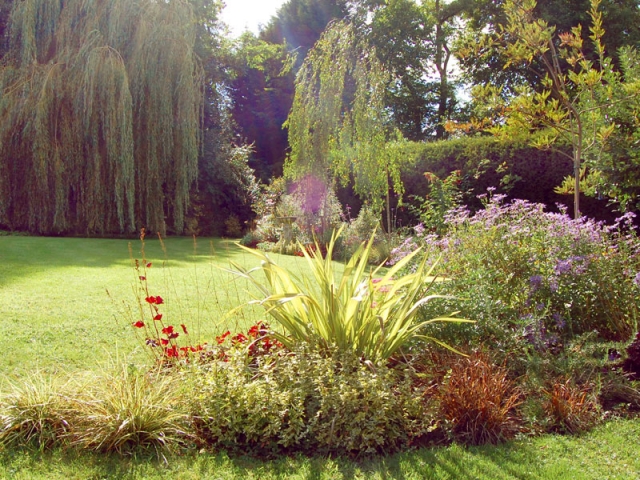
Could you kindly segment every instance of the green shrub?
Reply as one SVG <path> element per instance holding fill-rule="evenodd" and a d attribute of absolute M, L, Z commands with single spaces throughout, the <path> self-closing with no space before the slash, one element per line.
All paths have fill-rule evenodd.
<path fill-rule="evenodd" d="M 248 366 L 242 353 L 238 351 L 228 356 L 225 361 L 205 366 L 196 366 L 189 374 L 191 389 L 188 396 L 196 430 L 202 442 L 211 447 L 262 455 L 298 451 L 355 455 L 394 451 L 432 430 L 437 423 L 420 393 L 414 390 L 409 372 L 399 368 L 393 369 L 383 365 L 363 364 L 354 353 L 334 350 L 323 355 L 306 345 L 302 345 L 285 355 L 263 357 Z"/>
<path fill-rule="evenodd" d="M 402 177 L 408 199 L 413 195 L 423 198 L 429 193 L 429 183 L 422 174 L 430 172 L 444 179 L 454 171 L 460 171 L 461 184 L 459 189 L 466 194 L 462 201 L 473 209 L 481 207 L 476 196 L 485 192 L 488 187 L 499 187 L 502 193 L 508 193 L 514 197 L 551 205 L 563 201 L 565 197 L 554 193 L 554 188 L 561 184 L 564 178 L 572 173 L 572 165 L 570 160 L 557 152 L 542 151 L 530 146 L 525 140 L 502 141 L 492 137 L 468 137 L 444 141 L 420 143 L 408 142 L 405 147 L 405 157 L 409 159 L 409 164 L 403 169 Z"/>
<path fill-rule="evenodd" d="M 364 205 L 360 210 L 356 218 L 348 222 L 341 237 L 342 241 L 340 246 L 342 251 L 338 253 L 338 257 L 347 259 L 353 255 L 363 242 L 367 242 L 375 234 L 372 249 L 387 242 L 380 228 L 380 217 L 371 207 Z M 375 258 L 371 254 L 371 263 L 378 264 L 385 260 L 387 257 L 379 258 Z"/>
<path fill-rule="evenodd" d="M 420 204 L 417 208 L 413 208 L 423 226 L 428 232 L 432 232 L 440 235 L 445 233 L 447 229 L 447 224 L 445 220 L 445 215 L 451 210 L 460 206 L 462 202 L 462 192 L 460 191 L 461 177 L 461 171 L 455 170 L 443 180 L 436 175 L 430 172 L 425 172 L 424 175 L 430 185 L 429 192 L 424 199 L 420 199 Z"/>
<path fill-rule="evenodd" d="M 289 385 L 282 381 L 287 373 L 269 363 L 259 363 L 253 370 L 247 367 L 244 352 L 237 350 L 229 353 L 224 362 L 215 362 L 205 367 L 195 367 L 189 374 L 192 378 L 192 388 L 188 396 L 196 433 L 201 441 L 212 448 L 247 453 L 273 453 L 297 445 L 307 433 L 304 402 L 309 392 L 305 385 L 309 380 L 307 371 Z"/>
<path fill-rule="evenodd" d="M 238 217 L 234 215 L 230 215 L 225 221 L 225 234 L 230 237 L 235 238 L 242 236 L 242 232 L 243 230 L 242 226 Z"/>
<path fill-rule="evenodd" d="M 476 324 L 455 330 L 437 324 L 431 327 L 439 337 L 457 344 L 487 344 L 507 355 L 516 351 L 557 352 L 575 336 L 594 331 L 603 339 L 621 341 L 628 340 L 637 329 L 640 300 L 640 290 L 634 284 L 634 277 L 640 268 L 639 242 L 634 235 L 624 235 L 585 218 L 573 221 L 565 215 L 543 212 L 543 206 L 521 201 L 503 204 L 498 196 L 487 203 L 487 208 L 471 216 L 467 210 L 460 209 L 448 215 L 449 233 L 440 239 L 417 228 L 415 235 L 393 253 L 392 258 L 402 258 L 404 252 L 411 251 L 417 246 L 426 246 L 433 260 L 442 255 L 445 273 L 452 281 L 436 285 L 436 292 L 457 297 L 463 301 L 449 302 L 449 308 L 459 309 L 464 317 L 477 320 Z M 431 306 L 441 312 L 445 306 L 436 302 Z M 426 317 L 433 312 L 428 305 L 423 313 Z"/>

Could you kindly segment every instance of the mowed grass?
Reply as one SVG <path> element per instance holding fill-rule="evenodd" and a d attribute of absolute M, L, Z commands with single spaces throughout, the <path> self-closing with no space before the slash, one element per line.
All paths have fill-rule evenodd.
<path fill-rule="evenodd" d="M 0 236 L 0 325 L 4 340 L 4 355 L 0 355 L 0 369 L 5 375 L 16 376 L 35 369 L 51 372 L 60 371 L 93 370 L 106 361 L 144 362 L 149 354 L 137 339 L 131 323 L 139 319 L 135 289 L 140 286 L 130 258 L 142 259 L 140 240 L 60 238 L 17 236 Z M 246 282 L 224 271 L 232 261 L 247 266 L 258 265 L 258 261 L 229 240 L 173 237 L 164 240 L 164 250 L 158 238 L 148 238 L 145 243 L 146 260 L 153 264 L 147 273 L 150 295 L 161 295 L 165 301 L 162 312 L 167 323 L 188 325 L 191 343 L 211 342 L 215 336 L 229 329 L 239 331 L 265 316 L 259 307 L 247 307 L 231 317 L 226 316 L 228 311 L 248 301 L 257 291 Z M 304 258 L 272 254 L 276 261 L 298 273 L 305 271 Z"/>
<path fill-rule="evenodd" d="M 269 461 L 192 451 L 162 459 L 145 453 L 131 456 L 104 455 L 61 449 L 43 452 L 26 449 L 8 449 L 0 452 L 0 478 L 31 479 L 105 478 L 252 479 L 572 479 L 640 479 L 640 458 L 637 454 L 640 420 L 611 420 L 588 434 L 573 437 L 549 436 L 525 439 L 503 445 L 468 448 L 457 446 L 413 450 L 390 456 L 360 460 L 296 457 L 284 457 Z M 145 347 L 136 340 L 131 322 L 137 319 L 135 290 L 139 284 L 129 256 L 141 259 L 140 240 L 49 238 L 0 236 L 0 319 L 4 342 L 4 353 L 0 358 L 0 392 L 6 379 L 18 380 L 29 371 L 83 373 L 97 371 L 109 361 L 149 362 Z M 246 266 L 257 265 L 256 259 L 227 240 L 170 238 L 165 241 L 166 254 L 157 238 L 146 241 L 146 258 L 154 264 L 148 272 L 150 294 L 163 296 L 166 302 L 162 307 L 166 319 L 175 324 L 186 323 L 190 328 L 193 341 L 209 341 L 226 329 L 239 330 L 264 317 L 261 309 L 245 309 L 236 316 L 225 318 L 226 312 L 251 298 L 251 287 L 223 270 L 232 261 Z M 273 255 L 277 261 L 300 275 L 307 271 L 303 258 Z"/>
<path fill-rule="evenodd" d="M 269 461 L 262 461 L 246 457 L 230 457 L 223 453 L 213 455 L 194 452 L 160 460 L 149 457 L 127 457 L 95 455 L 59 450 L 47 453 L 23 450 L 0 453 L 0 478 L 25 479 L 81 479 L 90 478 L 113 479 L 269 479 L 384 480 L 454 479 L 466 480 L 477 479 L 496 480 L 503 479 L 570 480 L 637 479 L 640 474 L 640 458 L 637 454 L 640 420 L 613 420 L 587 434 L 577 437 L 547 436 L 508 443 L 503 445 L 466 448 L 455 445 L 447 447 L 409 451 L 386 457 L 380 457 L 359 461 L 323 458 L 285 457 Z"/>

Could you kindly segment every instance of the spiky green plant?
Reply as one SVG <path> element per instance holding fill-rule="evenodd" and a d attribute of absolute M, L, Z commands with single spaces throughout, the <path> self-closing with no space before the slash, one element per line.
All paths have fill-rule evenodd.
<path fill-rule="evenodd" d="M 39 371 L 9 384 L 8 391 L 0 400 L 0 444 L 14 446 L 35 443 L 41 450 L 58 442 L 68 429 L 69 425 L 67 421 L 69 414 L 68 383 L 61 382 L 58 378 L 45 375 Z"/>
<path fill-rule="evenodd" d="M 341 277 L 337 280 L 332 259 L 333 250 L 340 231 L 333 234 L 324 257 L 318 244 L 313 252 L 309 253 L 301 244 L 300 247 L 312 275 L 300 278 L 274 263 L 265 253 L 241 247 L 261 260 L 261 266 L 248 270 L 234 263 L 234 273 L 251 281 L 265 297 L 251 302 L 260 305 L 286 330 L 287 335 L 273 333 L 281 342 L 288 346 L 304 341 L 324 349 L 333 344 L 342 350 L 351 349 L 372 362 L 388 359 L 410 340 L 421 338 L 452 348 L 431 337 L 420 333 L 423 328 L 435 322 L 469 322 L 465 320 L 449 317 L 439 317 L 418 323 L 412 322 L 420 306 L 439 296 L 426 294 L 430 286 L 439 279 L 432 275 L 436 265 L 427 268 L 425 256 L 413 273 L 398 276 L 402 270 L 421 249 L 416 250 L 383 274 L 382 265 L 370 270 L 367 263 L 372 247 L 373 237 L 366 243 L 361 244 L 346 265 Z M 253 274 L 261 270 L 266 276 L 266 284 Z"/>
<path fill-rule="evenodd" d="M 105 372 L 95 378 L 87 387 L 83 395 L 78 397 L 74 403 L 72 426 L 70 431 L 71 443 L 76 446 L 98 451 L 124 453 L 141 448 L 154 448 L 158 453 L 184 441 L 188 435 L 185 429 L 187 418 L 180 406 L 179 385 L 175 376 L 158 371 L 146 373 L 139 372 L 129 366 L 123 365 L 115 373 Z"/>

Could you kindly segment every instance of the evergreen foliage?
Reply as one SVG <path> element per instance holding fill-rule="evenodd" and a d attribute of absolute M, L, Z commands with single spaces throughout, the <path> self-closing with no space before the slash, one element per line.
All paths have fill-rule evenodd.
<path fill-rule="evenodd" d="M 424 198 L 430 191 L 429 182 L 423 174 L 428 171 L 443 179 L 455 171 L 460 171 L 460 182 L 459 187 L 463 194 L 463 202 L 475 211 L 482 206 L 476 195 L 486 193 L 488 187 L 497 187 L 500 193 L 506 193 L 513 198 L 520 198 L 548 205 L 554 205 L 559 202 L 568 203 L 570 198 L 555 193 L 554 189 L 571 170 L 571 161 L 557 152 L 539 150 L 529 145 L 525 139 L 503 140 L 487 136 L 474 136 L 435 142 L 406 142 L 402 149 L 402 156 L 407 160 L 407 166 L 403 168 L 402 179 L 405 186 L 407 198 L 417 197 Z M 413 220 L 405 216 L 407 212 L 399 212 L 399 219 L 404 224 Z M 593 206 L 591 214 L 598 210 Z M 587 211 L 591 205 L 586 203 Z"/>
<path fill-rule="evenodd" d="M 201 112 L 203 103 L 202 70 L 193 52 L 196 33 L 192 7 L 184 0 L 157 2 L 150 0 L 27 0 L 14 3 L 10 19 L 9 47 L 0 72 L 0 225 L 39 233 L 106 233 L 129 232 L 143 226 L 150 230 L 182 232 L 190 193 L 197 176 Z"/>

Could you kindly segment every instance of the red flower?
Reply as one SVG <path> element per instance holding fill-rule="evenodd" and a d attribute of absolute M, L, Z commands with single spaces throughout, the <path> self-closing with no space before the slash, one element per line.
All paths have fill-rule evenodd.
<path fill-rule="evenodd" d="M 183 324 L 181 324 L 181 327 L 185 335 L 188 335 L 188 332 L 186 326 Z"/>
<path fill-rule="evenodd" d="M 154 304 L 159 305 L 164 303 L 164 301 L 161 296 L 150 296 L 145 298 L 145 301 L 150 304 Z"/>
<path fill-rule="evenodd" d="M 163 315 L 161 314 L 157 314 L 153 319 L 157 321 L 161 320 Z"/>
<path fill-rule="evenodd" d="M 140 320 L 132 324 L 134 327 L 139 328 L 143 328 L 145 325 L 146 324 L 142 321 Z"/>
<path fill-rule="evenodd" d="M 165 334 L 172 334 L 174 330 L 174 327 L 170 325 L 162 329 L 162 333 Z"/>
<path fill-rule="evenodd" d="M 172 347 L 165 348 L 165 354 L 169 357 L 173 357 L 177 358 L 179 355 L 178 350 L 176 346 L 172 346 Z"/>
<path fill-rule="evenodd" d="M 167 345 L 169 342 L 169 340 L 167 339 L 161 338 L 161 344 L 163 345 Z"/>
<path fill-rule="evenodd" d="M 232 344 L 243 343 L 246 341 L 247 341 L 247 337 L 241 333 L 238 334 L 231 338 Z"/>
<path fill-rule="evenodd" d="M 226 338 L 227 337 L 230 335 L 230 331 L 226 331 L 225 333 L 220 336 L 218 336 L 216 337 L 216 341 L 218 344 L 222 344 Z"/>
<path fill-rule="evenodd" d="M 248 335 L 254 338 L 257 338 L 260 333 L 260 329 L 261 325 L 260 323 L 257 324 L 252 326 L 248 331 Z"/>
<path fill-rule="evenodd" d="M 150 268 L 152 267 L 152 263 L 150 262 L 146 264 L 146 268 Z"/>
<path fill-rule="evenodd" d="M 174 339 L 178 337 L 179 335 L 179 333 L 175 332 L 168 334 L 168 338 L 170 339 Z"/>
<path fill-rule="evenodd" d="M 145 281 L 146 279 L 146 277 L 144 276 L 139 276 L 140 281 Z"/>

